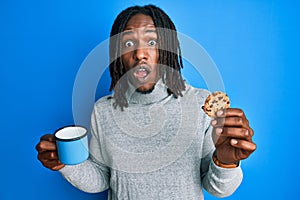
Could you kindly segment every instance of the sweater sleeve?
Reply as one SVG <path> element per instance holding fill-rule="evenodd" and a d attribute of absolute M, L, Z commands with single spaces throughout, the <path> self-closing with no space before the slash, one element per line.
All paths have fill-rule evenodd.
<path fill-rule="evenodd" d="M 77 165 L 68 165 L 61 169 L 60 171 L 64 178 L 74 186 L 79 189 L 85 192 L 92 193 L 96 193 L 101 192 L 107 189 L 108 189 L 109 184 L 108 179 L 109 181 L 109 173 L 108 169 L 104 166 L 102 166 L 93 162 L 91 158 L 90 158 L 84 162 Z"/>
<path fill-rule="evenodd" d="M 86 192 L 93 193 L 101 192 L 109 188 L 110 172 L 110 168 L 100 162 L 98 158 L 101 157 L 99 135 L 99 131 L 101 131 L 100 126 L 97 125 L 97 115 L 94 109 L 91 120 L 91 136 L 90 140 L 89 149 L 90 154 L 89 159 L 82 163 L 75 165 L 68 165 L 61 169 L 60 171 L 64 178 L 68 181 L 74 186 L 79 189 Z"/>
<path fill-rule="evenodd" d="M 212 157 L 215 148 L 211 136 L 212 128 L 211 126 L 207 129 L 204 141 L 203 152 L 203 156 L 201 162 L 201 176 L 203 188 L 208 192 L 214 196 L 219 197 L 225 197 L 229 196 L 238 188 L 241 183 L 243 176 L 242 171 L 240 166 L 236 168 L 222 168 L 218 166 L 213 162 Z"/>

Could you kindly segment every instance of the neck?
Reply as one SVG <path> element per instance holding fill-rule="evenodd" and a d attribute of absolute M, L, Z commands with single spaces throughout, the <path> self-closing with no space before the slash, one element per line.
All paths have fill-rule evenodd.
<path fill-rule="evenodd" d="M 153 87 L 148 90 L 144 91 L 142 91 L 138 89 L 136 89 L 136 92 L 143 94 L 149 94 L 154 90 L 155 86 L 155 84 Z"/>
<path fill-rule="evenodd" d="M 165 84 L 164 85 L 161 79 L 157 81 L 157 82 L 150 90 L 144 91 L 140 91 L 134 87 L 131 83 L 129 83 L 129 87 L 126 93 L 126 97 L 129 104 L 149 104 L 153 103 L 158 102 L 166 98 L 169 94 L 167 90 L 167 88 Z"/>

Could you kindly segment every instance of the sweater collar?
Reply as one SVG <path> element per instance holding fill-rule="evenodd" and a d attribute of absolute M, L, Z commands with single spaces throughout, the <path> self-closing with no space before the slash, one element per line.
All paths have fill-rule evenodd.
<path fill-rule="evenodd" d="M 129 81 L 129 87 L 126 93 L 126 97 L 129 104 L 143 104 L 143 105 L 155 103 L 160 101 L 164 99 L 169 96 L 169 94 L 167 90 L 167 86 L 163 83 L 161 79 L 155 84 L 155 85 L 153 90 L 151 92 L 147 93 L 143 93 L 136 91 L 136 87 L 134 87 Z"/>

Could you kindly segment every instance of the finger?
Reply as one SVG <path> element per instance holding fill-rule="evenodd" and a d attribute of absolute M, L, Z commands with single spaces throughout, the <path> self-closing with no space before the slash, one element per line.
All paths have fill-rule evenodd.
<path fill-rule="evenodd" d="M 61 169 L 66 165 L 64 164 L 61 164 L 57 165 L 51 168 L 51 170 L 56 171 Z"/>
<path fill-rule="evenodd" d="M 43 135 L 40 139 L 40 141 L 47 141 L 52 142 L 56 141 L 55 136 L 52 134 L 47 134 Z"/>
<path fill-rule="evenodd" d="M 60 169 L 64 167 L 66 165 L 62 164 L 59 160 L 41 160 L 41 162 L 43 166 L 52 170 L 56 170 L 55 171 Z"/>
<path fill-rule="evenodd" d="M 248 129 L 251 137 L 255 136 L 254 135 L 254 131 L 250 126 L 249 129 Z"/>
<path fill-rule="evenodd" d="M 216 128 L 216 134 L 219 136 L 235 138 L 237 138 L 251 141 L 251 138 L 249 138 L 250 134 L 249 130 L 244 128 L 230 127 L 224 127 L 222 128 Z"/>
<path fill-rule="evenodd" d="M 213 129 L 212 138 L 214 143 L 216 147 L 223 144 L 223 143 L 227 141 L 225 140 L 228 140 L 228 137 L 223 137 L 222 134 L 223 129 L 219 128 L 215 128 L 217 129 Z"/>
<path fill-rule="evenodd" d="M 231 139 L 230 144 L 234 147 L 238 148 L 242 150 L 252 152 L 256 150 L 256 144 L 252 142 L 244 140 L 233 138 L 235 139 Z"/>
<path fill-rule="evenodd" d="M 234 116 L 230 117 L 219 117 L 214 119 L 211 123 L 212 126 L 217 127 L 229 126 L 234 127 L 240 127 L 249 128 L 248 121 L 247 119 L 242 117 L 237 116 Z"/>
<path fill-rule="evenodd" d="M 219 117 L 227 117 L 236 116 L 244 118 L 246 118 L 244 113 L 242 109 L 236 108 L 226 108 L 228 109 L 224 109 L 217 111 L 216 116 Z"/>
<path fill-rule="evenodd" d="M 38 154 L 38 159 L 41 160 L 58 160 L 58 155 L 56 151 L 44 151 L 46 152 L 42 152 Z"/>
<path fill-rule="evenodd" d="M 53 151 L 57 150 L 56 143 L 54 142 L 44 141 L 39 142 L 36 146 L 36 150 L 39 152 L 48 151 Z"/>

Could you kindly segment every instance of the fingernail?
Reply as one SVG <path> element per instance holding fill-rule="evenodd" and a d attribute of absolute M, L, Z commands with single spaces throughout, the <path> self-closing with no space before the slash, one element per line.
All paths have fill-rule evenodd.
<path fill-rule="evenodd" d="M 221 134 L 223 130 L 220 128 L 216 128 L 216 133 L 217 135 L 221 135 Z"/>
<path fill-rule="evenodd" d="M 245 136 L 248 136 L 249 135 L 249 131 L 247 129 L 245 132 Z"/>
<path fill-rule="evenodd" d="M 217 120 L 213 120 L 211 123 L 212 126 L 215 126 L 217 124 Z"/>
<path fill-rule="evenodd" d="M 238 143 L 239 142 L 235 139 L 232 139 L 231 142 L 232 145 L 234 145 Z"/>
<path fill-rule="evenodd" d="M 216 114 L 218 115 L 216 116 L 220 116 L 224 113 L 223 112 L 222 110 L 218 110 Z"/>

